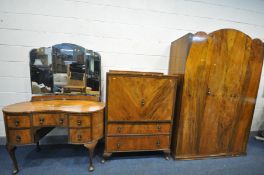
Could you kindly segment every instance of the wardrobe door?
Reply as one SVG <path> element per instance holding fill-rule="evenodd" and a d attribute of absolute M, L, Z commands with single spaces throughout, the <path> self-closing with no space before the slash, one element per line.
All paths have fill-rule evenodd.
<path fill-rule="evenodd" d="M 231 152 L 230 147 L 234 132 L 236 132 L 236 125 L 239 120 L 239 112 L 241 109 L 241 104 L 245 82 L 247 84 L 247 71 L 251 46 L 251 39 L 243 33 L 232 30 L 222 30 L 210 34 L 212 41 L 212 46 L 210 50 L 208 50 L 208 56 L 211 60 L 209 71 L 210 73 L 207 82 L 207 95 L 205 105 L 204 113 L 200 124 L 204 126 L 200 128 L 199 135 L 198 154 L 202 156 L 211 155 L 227 154 Z"/>
<path fill-rule="evenodd" d="M 261 74 L 263 62 L 263 56 L 264 52 L 263 43 L 258 39 L 254 39 L 253 41 L 252 39 L 251 50 L 250 55 L 247 67 L 247 71 L 244 83 L 242 95 L 242 100 L 240 105 L 240 109 L 238 109 L 238 112 L 235 125 L 234 124 L 233 135 L 230 145 L 230 151 L 241 154 L 242 153 L 246 153 L 246 148 L 250 131 L 251 124 L 254 112 L 255 105 L 256 101 Z M 262 92 L 262 88 L 261 91 L 259 92 Z"/>
<path fill-rule="evenodd" d="M 193 36 L 192 44 L 188 56 L 186 64 L 182 94 L 182 100 L 180 114 L 179 118 L 177 132 L 175 135 L 177 138 L 176 145 L 176 151 L 174 153 L 176 158 L 185 158 L 192 157 L 197 155 L 199 151 L 199 146 L 200 133 L 201 127 L 205 127 L 202 122 L 207 94 L 207 81 L 209 73 L 210 63 L 211 59 L 207 59 L 208 48 L 209 50 L 210 48 L 211 39 L 204 33 L 198 33 Z"/>

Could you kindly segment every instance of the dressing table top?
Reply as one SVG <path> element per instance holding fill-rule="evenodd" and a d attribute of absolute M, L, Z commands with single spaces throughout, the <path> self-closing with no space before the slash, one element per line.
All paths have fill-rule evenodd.
<path fill-rule="evenodd" d="M 91 101 L 83 100 L 48 100 L 44 101 L 39 101 L 23 102 L 10 105 L 3 108 L 3 112 L 10 113 L 22 113 L 41 112 L 61 112 L 82 113 L 90 113 L 102 110 L 105 106 L 104 103 L 100 102 Z"/>

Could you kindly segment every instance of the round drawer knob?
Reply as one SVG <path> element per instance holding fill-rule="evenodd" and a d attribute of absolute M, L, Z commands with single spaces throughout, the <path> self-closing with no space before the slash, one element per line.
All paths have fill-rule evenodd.
<path fill-rule="evenodd" d="M 16 127 L 19 126 L 20 122 L 19 120 L 15 120 L 15 125 Z"/>
<path fill-rule="evenodd" d="M 77 138 L 78 141 L 82 141 L 82 135 L 78 135 Z"/>
<path fill-rule="evenodd" d="M 64 119 L 62 118 L 60 118 L 59 123 L 62 124 L 64 123 Z"/>
<path fill-rule="evenodd" d="M 156 146 L 159 147 L 160 145 L 160 141 L 159 139 L 156 143 Z"/>
<path fill-rule="evenodd" d="M 19 142 L 21 141 L 21 136 L 19 135 L 16 136 L 16 141 Z"/>
<path fill-rule="evenodd" d="M 39 121 L 40 124 L 43 124 L 45 120 L 44 118 L 40 118 Z"/>

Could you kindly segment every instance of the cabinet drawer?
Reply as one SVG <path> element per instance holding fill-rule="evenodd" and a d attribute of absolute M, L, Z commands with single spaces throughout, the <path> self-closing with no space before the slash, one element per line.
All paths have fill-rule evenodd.
<path fill-rule="evenodd" d="M 67 126 L 68 123 L 67 118 L 67 114 L 33 114 L 33 126 L 63 126 L 63 127 Z"/>
<path fill-rule="evenodd" d="M 69 132 L 69 136 L 70 142 L 75 143 L 85 143 L 91 141 L 91 132 L 90 128 L 87 128 L 83 129 L 70 129 Z"/>
<path fill-rule="evenodd" d="M 110 135 L 114 135 L 131 134 L 170 134 L 171 123 L 151 123 L 133 124 L 129 124 L 123 123 L 119 124 L 109 123 L 108 126 L 108 130 L 107 128 L 108 133 L 106 134 Z"/>
<path fill-rule="evenodd" d="M 169 135 L 167 136 L 163 136 L 165 135 L 161 136 L 137 136 L 117 137 L 107 137 L 107 144 L 106 149 L 107 147 L 107 152 L 124 151 L 135 151 L 154 150 L 160 150 L 169 149 L 170 143 Z"/>
<path fill-rule="evenodd" d="M 90 127 L 91 125 L 91 115 L 70 115 L 69 118 L 69 126 L 72 127 Z"/>
<path fill-rule="evenodd" d="M 6 120 L 7 122 L 7 126 L 10 128 L 17 128 L 30 127 L 30 116 L 24 115 L 26 116 L 22 116 L 23 115 L 19 116 L 7 116 Z"/>
<path fill-rule="evenodd" d="M 32 143 L 31 131 L 30 129 L 26 129 L 24 130 L 9 130 L 8 133 L 8 139 L 10 144 L 27 144 Z"/>

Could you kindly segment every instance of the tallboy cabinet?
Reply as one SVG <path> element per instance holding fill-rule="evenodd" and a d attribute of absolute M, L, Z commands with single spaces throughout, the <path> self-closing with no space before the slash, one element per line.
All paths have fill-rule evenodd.
<path fill-rule="evenodd" d="M 174 110 L 174 105 L 177 81 L 175 76 L 165 76 L 160 73 L 155 73 L 111 71 L 112 72 L 107 73 L 107 99 L 106 120 L 105 129 L 106 145 L 104 153 L 104 158 L 108 158 L 113 152 L 150 151 L 159 150 L 165 152 L 167 157 L 170 152 L 171 134 L 172 121 Z"/>
<path fill-rule="evenodd" d="M 179 83 L 179 90 L 176 107 L 177 113 L 175 121 L 173 136 L 173 153 L 175 158 L 180 159 L 188 159 L 201 158 L 215 156 L 231 156 L 245 154 L 257 95 L 263 62 L 263 43 L 258 39 L 252 39 L 247 35 L 239 31 L 232 29 L 223 29 L 208 34 L 201 32 L 194 34 L 188 34 L 179 39 L 172 42 L 171 47 L 169 74 L 181 76 L 181 83 Z"/>

